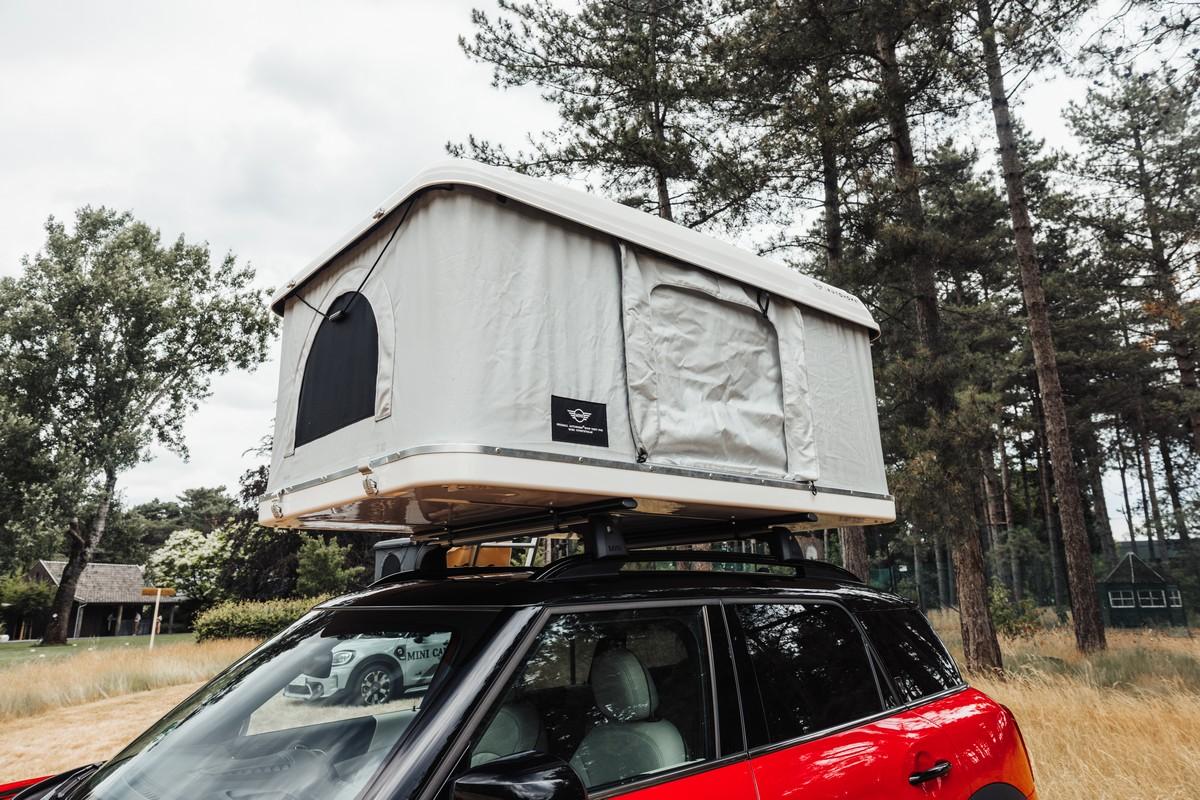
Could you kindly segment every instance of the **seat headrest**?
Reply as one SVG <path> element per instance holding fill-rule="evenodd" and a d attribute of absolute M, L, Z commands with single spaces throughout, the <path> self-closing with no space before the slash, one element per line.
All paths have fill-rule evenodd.
<path fill-rule="evenodd" d="M 616 647 L 596 656 L 591 666 L 590 681 L 596 705 L 610 721 L 621 722 L 643 721 L 653 716 L 657 709 L 658 695 L 653 680 L 636 655 L 627 649 Z"/>

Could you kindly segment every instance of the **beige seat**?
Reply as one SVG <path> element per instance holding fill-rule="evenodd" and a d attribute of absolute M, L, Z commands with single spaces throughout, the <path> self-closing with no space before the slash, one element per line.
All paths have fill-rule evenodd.
<path fill-rule="evenodd" d="M 686 748 L 679 731 L 669 720 L 654 720 L 658 705 L 658 695 L 653 680 L 636 655 L 619 646 L 597 656 L 591 665 L 590 681 L 596 705 L 607 719 L 587 733 L 569 762 L 589 788 L 615 783 L 635 776 L 657 772 L 687 762 Z"/>
<path fill-rule="evenodd" d="M 543 725 L 535 707 L 527 702 L 511 702 L 501 707 L 471 754 L 471 767 L 478 766 L 506 756 L 533 750 L 545 752 L 546 744 Z"/>

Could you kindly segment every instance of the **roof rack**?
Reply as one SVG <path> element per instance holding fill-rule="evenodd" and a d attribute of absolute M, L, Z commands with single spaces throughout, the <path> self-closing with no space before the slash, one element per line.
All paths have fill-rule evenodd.
<path fill-rule="evenodd" d="M 634 550 L 623 556 L 598 559 L 582 555 L 571 556 L 554 562 L 538 572 L 534 579 L 538 581 L 544 581 L 617 575 L 628 564 L 642 563 L 685 562 L 730 563 L 774 567 L 794 568 L 796 576 L 862 583 L 861 579 L 848 570 L 826 562 L 806 559 L 781 559 L 773 555 L 766 555 L 724 551 Z"/>

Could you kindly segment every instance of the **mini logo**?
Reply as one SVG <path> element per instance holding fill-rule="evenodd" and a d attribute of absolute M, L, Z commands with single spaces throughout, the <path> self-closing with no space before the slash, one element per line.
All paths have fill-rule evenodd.
<path fill-rule="evenodd" d="M 587 421 L 593 414 L 578 408 L 577 408 L 567 410 L 568 415 L 577 423 L 582 423 Z"/>

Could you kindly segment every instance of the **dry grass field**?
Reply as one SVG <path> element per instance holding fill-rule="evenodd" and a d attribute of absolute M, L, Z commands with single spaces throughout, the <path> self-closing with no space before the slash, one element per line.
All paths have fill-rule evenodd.
<path fill-rule="evenodd" d="M 1003 642 L 1010 675 L 1004 680 L 976 677 L 971 682 L 1015 710 L 1032 753 L 1041 800 L 1196 800 L 1200 793 L 1200 638 L 1110 630 L 1110 651 L 1085 660 L 1074 653 L 1070 629 L 1047 631 L 1032 639 Z M 250 642 L 217 642 L 200 645 L 175 644 L 150 653 L 85 653 L 65 661 L 0 669 L 0 781 L 47 773 L 108 757 L 193 690 L 203 679 L 248 649 Z M 935 616 L 935 625 L 952 650 L 960 649 L 956 618 L 947 614 Z"/>

